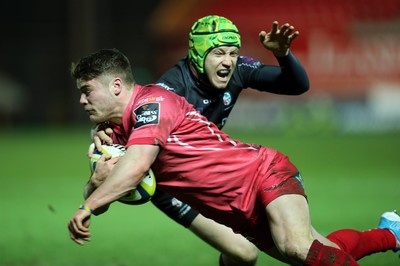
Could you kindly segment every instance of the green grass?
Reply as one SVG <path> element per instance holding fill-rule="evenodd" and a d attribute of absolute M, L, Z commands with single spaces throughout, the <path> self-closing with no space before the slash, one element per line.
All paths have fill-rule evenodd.
<path fill-rule="evenodd" d="M 130 265 L 169 265 L 184 266 L 217 265 L 218 253 L 186 230 L 172 221 L 150 204 L 139 206 L 129 206 L 116 203 L 106 215 L 93 218 L 91 229 L 93 234 L 92 241 L 83 247 L 76 245 L 68 238 L 67 223 L 82 201 L 82 187 L 89 174 L 86 152 L 89 144 L 88 130 L 84 128 L 68 129 L 27 129 L 5 130 L 0 133 L 1 145 L 0 205 L 1 209 L 0 265 L 113 265 L 117 266 Z M 375 227 L 382 212 L 400 207 L 399 176 L 400 134 L 374 135 L 290 136 L 265 135 L 260 132 L 231 132 L 233 137 L 250 142 L 255 142 L 276 148 L 289 156 L 302 172 L 304 177 L 314 226 L 321 232 L 325 234 L 340 228 L 352 228 L 362 230 Z M 361 265 L 380 266 L 399 265 L 400 259 L 390 251 L 366 257 L 360 261 Z M 258 265 L 283 265 L 261 253 Z"/>

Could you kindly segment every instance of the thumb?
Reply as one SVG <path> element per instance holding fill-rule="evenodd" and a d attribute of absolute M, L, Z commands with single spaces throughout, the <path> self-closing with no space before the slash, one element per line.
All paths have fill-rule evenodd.
<path fill-rule="evenodd" d="M 259 38 L 262 43 L 265 39 L 267 34 L 265 31 L 261 31 L 259 34 Z"/>

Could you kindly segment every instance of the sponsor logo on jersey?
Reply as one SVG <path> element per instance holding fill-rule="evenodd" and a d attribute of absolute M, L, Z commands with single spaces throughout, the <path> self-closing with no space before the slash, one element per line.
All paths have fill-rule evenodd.
<path fill-rule="evenodd" d="M 232 99 L 231 94 L 229 92 L 225 92 L 223 96 L 223 101 L 224 105 L 229 105 L 231 103 Z"/>
<path fill-rule="evenodd" d="M 138 103 L 139 104 L 144 104 L 152 102 L 160 102 L 164 101 L 165 98 L 162 96 L 151 96 L 153 97 L 144 98 L 139 100 Z"/>
<path fill-rule="evenodd" d="M 160 108 L 160 104 L 158 103 L 149 103 L 140 106 L 134 110 L 134 113 L 136 117 L 136 122 L 134 127 L 135 129 L 145 125 L 153 124 L 157 124 L 159 123 L 159 119 L 160 111 L 159 113 Z"/>

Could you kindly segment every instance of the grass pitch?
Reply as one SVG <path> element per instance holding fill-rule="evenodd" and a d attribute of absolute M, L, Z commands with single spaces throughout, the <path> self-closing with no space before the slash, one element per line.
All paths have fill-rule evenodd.
<path fill-rule="evenodd" d="M 82 247 L 75 244 L 68 238 L 67 223 L 82 201 L 82 188 L 88 177 L 89 171 L 86 153 L 90 140 L 87 128 L 59 129 L 26 129 L 4 130 L 0 134 L 2 150 L 0 154 L 2 170 L 0 177 L 1 216 L 0 225 L 2 232 L 0 239 L 0 265 L 52 265 L 100 265 L 121 266 L 125 265 L 156 266 L 184 265 L 201 266 L 217 265 L 218 253 L 186 230 L 172 221 L 150 204 L 131 206 L 115 203 L 107 214 L 92 219 L 92 241 Z M 366 135 L 296 136 L 265 135 L 259 132 L 231 132 L 231 136 L 245 141 L 263 144 L 277 149 L 288 155 L 302 172 L 308 194 L 313 225 L 322 233 L 327 234 L 339 228 L 350 228 L 365 230 L 376 226 L 382 212 L 400 207 L 399 176 L 400 134 Z M 389 266 L 400 265 L 400 260 L 392 251 L 369 256 L 359 261 L 360 265 L 371 266 Z M 284 265 L 261 253 L 257 265 Z"/>

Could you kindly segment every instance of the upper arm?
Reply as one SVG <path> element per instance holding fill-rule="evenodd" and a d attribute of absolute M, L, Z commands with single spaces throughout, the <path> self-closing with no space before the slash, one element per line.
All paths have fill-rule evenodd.
<path fill-rule="evenodd" d="M 121 161 L 123 165 L 127 165 L 131 170 L 134 169 L 140 173 L 138 174 L 145 173 L 148 171 L 155 160 L 159 152 L 160 148 L 158 145 L 140 144 L 135 144 L 137 145 L 132 145 L 127 148 L 125 155 L 121 158 L 119 164 Z M 135 167 L 129 167 L 133 165 Z"/>

